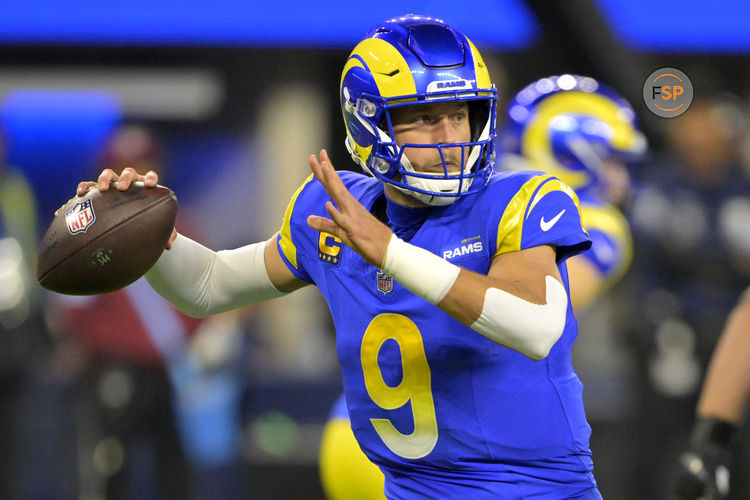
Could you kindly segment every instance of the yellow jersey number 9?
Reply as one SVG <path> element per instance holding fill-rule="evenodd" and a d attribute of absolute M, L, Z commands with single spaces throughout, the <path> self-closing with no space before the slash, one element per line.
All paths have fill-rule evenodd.
<path fill-rule="evenodd" d="M 401 407 L 410 401 L 415 430 L 410 434 L 403 434 L 394 427 L 390 420 L 381 418 L 370 419 L 378 435 L 392 452 L 406 459 L 418 459 L 430 453 L 436 445 L 438 437 L 438 430 L 435 410 L 431 388 L 431 373 L 428 365 L 420 331 L 411 319 L 399 314 L 387 313 L 376 316 L 369 324 L 364 334 L 361 347 L 361 359 L 367 392 L 374 403 L 386 410 L 393 410 Z M 396 341 L 400 349 L 403 375 L 399 384 L 393 387 L 388 385 L 384 379 L 377 361 L 379 351 L 385 342 L 390 339 Z"/>

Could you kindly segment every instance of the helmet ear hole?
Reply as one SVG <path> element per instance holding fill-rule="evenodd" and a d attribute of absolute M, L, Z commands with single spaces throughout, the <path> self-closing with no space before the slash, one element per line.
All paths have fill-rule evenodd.
<path fill-rule="evenodd" d="M 378 123 L 378 128 L 385 133 L 388 133 L 389 128 L 388 119 L 388 114 L 387 112 L 382 115 L 380 120 Z"/>
<path fill-rule="evenodd" d="M 469 118 L 471 130 L 471 141 L 478 141 L 490 116 L 490 105 L 487 101 L 481 100 L 468 102 L 469 110 Z"/>

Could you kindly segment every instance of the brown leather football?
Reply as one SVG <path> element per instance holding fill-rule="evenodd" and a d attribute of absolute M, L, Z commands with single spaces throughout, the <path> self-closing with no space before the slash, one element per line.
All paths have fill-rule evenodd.
<path fill-rule="evenodd" d="M 177 210 L 177 198 L 171 190 L 163 186 L 147 187 L 141 182 L 135 182 L 125 191 L 118 191 L 113 185 L 107 192 L 94 188 L 82 197 L 75 197 L 59 210 L 48 229 L 40 245 L 37 262 L 37 279 L 43 287 L 56 292 L 74 295 L 90 295 L 110 292 L 124 287 L 141 277 L 158 259 L 164 249 L 174 227 Z"/>

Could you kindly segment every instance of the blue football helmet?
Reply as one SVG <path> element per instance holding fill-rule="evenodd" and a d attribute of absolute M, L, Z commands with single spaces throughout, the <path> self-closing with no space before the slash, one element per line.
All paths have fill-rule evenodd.
<path fill-rule="evenodd" d="M 347 133 L 346 145 L 353 158 L 366 172 L 429 205 L 449 205 L 461 196 L 477 192 L 486 186 L 493 167 L 497 93 L 483 60 L 477 49 L 467 37 L 438 19 L 416 15 L 408 15 L 383 22 L 373 27 L 351 53 L 343 69 L 340 88 L 341 105 Z M 465 101 L 468 105 L 472 135 L 470 142 L 433 144 L 396 144 L 390 111 L 398 107 L 444 101 Z M 416 172 L 403 151 L 408 148 L 437 148 L 443 161 L 443 174 Z M 462 164 L 459 173 L 449 173 L 442 148 L 460 148 Z"/>
<path fill-rule="evenodd" d="M 599 194 L 603 189 L 601 173 L 605 162 L 611 160 L 627 165 L 640 158 L 646 150 L 646 139 L 638 127 L 634 110 L 626 100 L 612 89 L 590 77 L 565 74 L 541 79 L 527 86 L 517 94 L 508 107 L 507 118 L 498 135 L 498 151 L 502 168 L 513 168 L 513 159 L 520 157 L 527 168 L 540 170 L 553 174 L 579 193 Z"/>

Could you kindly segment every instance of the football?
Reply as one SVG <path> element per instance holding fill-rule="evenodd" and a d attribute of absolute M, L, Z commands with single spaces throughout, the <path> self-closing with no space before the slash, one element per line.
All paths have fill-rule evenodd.
<path fill-rule="evenodd" d="M 37 262 L 37 279 L 43 287 L 56 292 L 72 295 L 89 295 L 107 293 L 124 287 L 141 277 L 158 259 L 164 249 L 174 227 L 177 210 L 177 200 L 175 194 L 168 188 L 161 186 L 147 187 L 141 182 L 133 182 L 126 191 L 118 191 L 114 185 L 108 190 L 91 189 L 83 196 L 73 198 L 57 212 L 40 245 Z"/>

